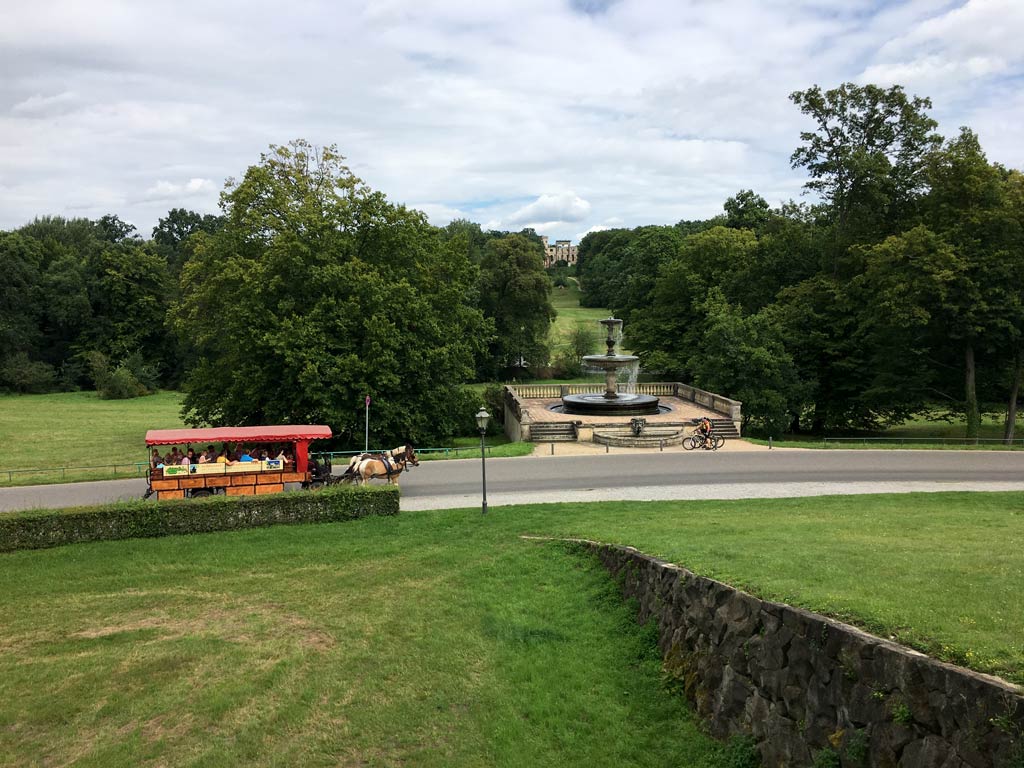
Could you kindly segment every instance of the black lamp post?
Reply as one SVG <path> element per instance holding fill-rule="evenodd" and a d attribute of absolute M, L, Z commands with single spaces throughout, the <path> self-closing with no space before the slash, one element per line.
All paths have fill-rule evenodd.
<path fill-rule="evenodd" d="M 482 406 L 480 410 L 475 416 L 480 434 L 481 442 L 482 478 L 482 514 L 487 514 L 486 479 L 485 450 L 485 446 L 484 439 L 490 416 Z"/>

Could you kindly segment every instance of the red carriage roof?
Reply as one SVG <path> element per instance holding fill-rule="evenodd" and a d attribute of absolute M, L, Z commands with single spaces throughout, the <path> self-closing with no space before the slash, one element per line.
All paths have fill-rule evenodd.
<path fill-rule="evenodd" d="M 153 430 L 147 431 L 145 440 L 147 445 L 194 444 L 221 442 L 290 442 L 299 440 L 326 439 L 332 436 L 331 428 L 324 425 L 277 425 L 275 426 L 228 427 L 192 429 Z"/>

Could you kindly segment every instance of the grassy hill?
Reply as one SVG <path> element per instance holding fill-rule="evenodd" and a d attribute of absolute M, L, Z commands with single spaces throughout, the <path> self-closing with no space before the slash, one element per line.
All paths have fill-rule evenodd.
<path fill-rule="evenodd" d="M 241 532 L 81 545 L 0 556 L 0 765 L 237 765 L 598 766 L 730 765 L 721 747 L 703 736 L 681 700 L 660 687 L 660 662 L 649 630 L 638 629 L 608 576 L 591 561 L 556 544 L 522 540 L 520 533 L 582 537 L 631 545 L 770 598 L 824 611 L 969 666 L 1024 682 L 1024 494 L 931 494 L 722 502 L 609 503 L 541 505 L 414 513 L 331 525 L 287 526 Z"/>

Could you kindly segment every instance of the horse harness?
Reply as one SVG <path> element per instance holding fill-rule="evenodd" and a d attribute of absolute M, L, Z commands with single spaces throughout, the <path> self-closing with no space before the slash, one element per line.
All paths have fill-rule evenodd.
<path fill-rule="evenodd" d="M 379 461 L 385 466 L 385 476 L 389 478 L 394 475 L 400 474 L 408 469 L 409 460 L 408 455 L 408 446 L 402 446 L 402 455 L 399 459 L 395 454 L 399 449 L 392 449 L 388 451 L 377 454 L 371 454 L 365 453 L 360 456 L 361 461 L 369 459 L 374 459 Z"/>

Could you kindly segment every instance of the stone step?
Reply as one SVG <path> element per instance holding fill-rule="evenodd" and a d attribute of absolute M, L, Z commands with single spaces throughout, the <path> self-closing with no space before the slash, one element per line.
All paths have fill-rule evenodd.
<path fill-rule="evenodd" d="M 725 418 L 710 418 L 712 424 L 713 432 L 718 434 L 727 439 L 739 439 L 741 436 L 732 420 Z M 699 419 L 693 419 L 692 422 L 695 425 L 699 423 Z"/>
<path fill-rule="evenodd" d="M 531 425 L 530 432 L 530 440 L 536 442 L 571 441 L 577 441 L 577 435 L 575 425 L 570 423 L 536 423 Z"/>

